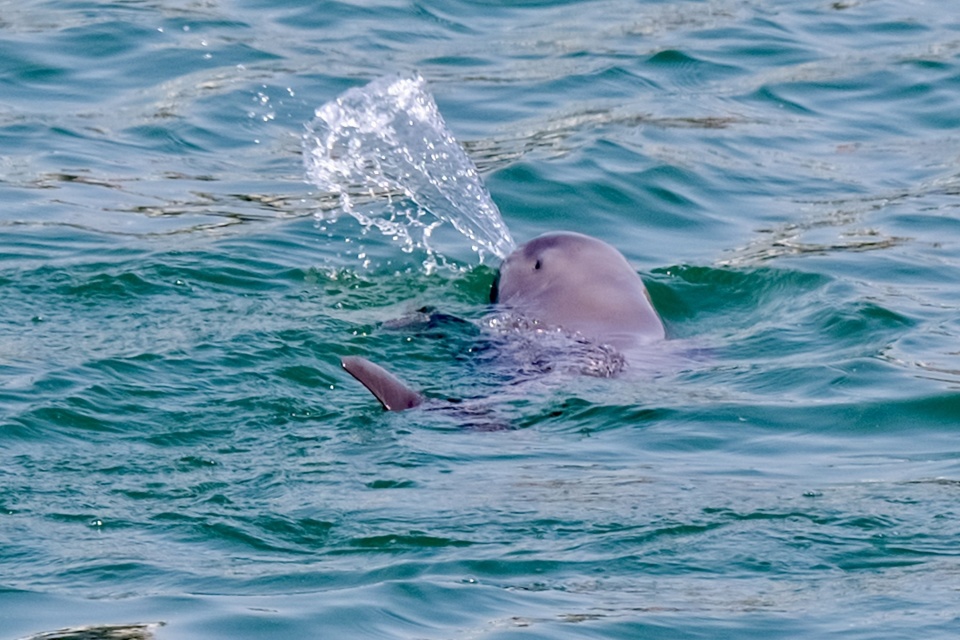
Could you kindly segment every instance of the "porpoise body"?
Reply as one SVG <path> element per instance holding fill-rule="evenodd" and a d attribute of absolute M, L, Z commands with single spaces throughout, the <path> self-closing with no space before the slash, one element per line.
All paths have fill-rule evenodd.
<path fill-rule="evenodd" d="M 642 346 L 665 338 L 664 326 L 641 279 L 619 251 L 604 241 L 583 234 L 563 231 L 544 234 L 520 246 L 503 261 L 489 298 L 504 310 L 547 327 L 558 328 L 598 344 L 608 345 L 625 353 L 635 353 Z M 386 410 L 399 411 L 420 405 L 425 399 L 383 368 L 361 357 L 353 356 L 341 359 L 343 368 L 366 387 L 380 402 Z"/>

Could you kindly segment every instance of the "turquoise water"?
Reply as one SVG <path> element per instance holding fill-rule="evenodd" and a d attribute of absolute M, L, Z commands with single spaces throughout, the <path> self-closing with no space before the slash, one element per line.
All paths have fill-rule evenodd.
<path fill-rule="evenodd" d="M 78 625 L 163 622 L 158 639 L 301 637 L 466 638 L 954 638 L 960 628 L 960 88 L 960 16 L 945 2 L 531 2 L 319 3 L 304 1 L 24 1 L 0 6 L 0 640 Z M 300 140 L 318 105 L 384 74 L 415 70 L 425 77 L 450 130 L 464 144 L 518 242 L 559 227 L 593 234 L 617 246 L 644 277 L 675 346 L 700 355 L 683 366 L 609 380 L 557 375 L 509 394 L 470 351 L 481 338 L 465 324 L 435 327 L 391 322 L 425 305 L 468 320 L 482 317 L 496 261 L 480 264 L 468 241 L 447 226 L 436 230 L 446 266 L 428 270 L 429 256 L 363 227 L 305 180 Z M 464 429 L 456 413 L 418 410 L 388 415 L 338 364 L 347 353 L 382 361 L 429 395 L 486 398 L 505 430 Z"/>

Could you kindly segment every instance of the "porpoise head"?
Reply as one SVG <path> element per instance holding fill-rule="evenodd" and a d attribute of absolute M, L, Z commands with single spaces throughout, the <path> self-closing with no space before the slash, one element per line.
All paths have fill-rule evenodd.
<path fill-rule="evenodd" d="M 519 247 L 502 262 L 499 274 L 491 292 L 491 300 L 537 321 L 581 334 L 588 338 L 623 348 L 665 338 L 664 328 L 641 279 L 618 250 L 599 239 L 573 232 L 552 232 L 540 236 Z"/>

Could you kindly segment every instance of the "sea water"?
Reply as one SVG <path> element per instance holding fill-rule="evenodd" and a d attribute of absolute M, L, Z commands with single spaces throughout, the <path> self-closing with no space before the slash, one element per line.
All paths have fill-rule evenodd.
<path fill-rule="evenodd" d="M 26 2 L 0 6 L 0 639 L 13 640 L 71 626 L 144 624 L 159 640 L 268 637 L 513 638 L 824 638 L 954 638 L 958 630 L 959 351 L 960 23 L 948 6 L 918 2 L 627 2 L 426 3 L 183 2 Z M 642 377 L 556 376 L 516 394 L 485 366 L 474 322 L 486 316 L 497 251 L 443 223 L 413 249 L 350 215 L 340 195 L 308 180 L 302 143 L 319 107 L 385 76 L 410 78 L 419 73 L 517 243 L 556 228 L 590 233 L 620 248 L 647 283 L 673 343 L 694 343 L 706 359 Z M 464 429 L 455 412 L 386 413 L 338 364 L 349 353 L 381 362 L 427 395 L 492 401 L 501 430 Z M 425 229 L 453 211 L 442 195 L 421 202 L 393 186 L 350 194 L 350 205 L 372 221 L 418 217 Z M 468 322 L 405 322 L 425 306 Z"/>

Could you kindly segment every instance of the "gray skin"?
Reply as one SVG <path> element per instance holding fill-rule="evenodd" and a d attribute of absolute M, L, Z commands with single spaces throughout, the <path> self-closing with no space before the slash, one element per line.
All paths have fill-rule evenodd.
<path fill-rule="evenodd" d="M 665 338 L 664 326 L 641 279 L 618 250 L 599 239 L 573 232 L 552 232 L 540 236 L 519 247 L 502 263 L 499 277 L 491 294 L 491 300 L 534 320 L 580 334 L 589 339 L 627 351 L 642 345 Z"/>
<path fill-rule="evenodd" d="M 552 232 L 538 237 L 516 249 L 503 263 L 491 293 L 491 301 L 531 320 L 579 334 L 592 341 L 609 345 L 626 353 L 639 347 L 665 338 L 664 328 L 642 281 L 620 252 L 605 242 L 582 234 L 570 232 Z M 387 411 L 401 411 L 419 406 L 425 399 L 383 368 L 361 357 L 349 356 L 341 359 L 343 368 L 366 387 Z"/>

